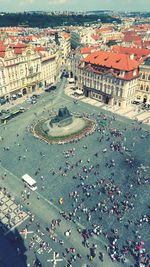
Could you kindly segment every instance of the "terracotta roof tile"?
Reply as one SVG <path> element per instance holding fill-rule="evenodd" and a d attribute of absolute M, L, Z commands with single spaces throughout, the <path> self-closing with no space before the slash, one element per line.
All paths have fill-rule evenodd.
<path fill-rule="evenodd" d="M 141 60 L 143 57 L 143 59 L 149 55 L 150 55 L 150 49 L 141 48 L 131 47 L 116 46 L 118 45 L 112 47 L 112 51 L 116 53 L 122 53 L 127 55 L 131 55 L 134 54 L 135 56 L 134 58 L 137 60 Z"/>
<path fill-rule="evenodd" d="M 103 32 L 109 32 L 113 30 L 113 28 L 111 27 L 107 27 L 103 28 L 98 28 L 96 29 L 96 33 L 99 34 Z"/>
<path fill-rule="evenodd" d="M 1 53 L 3 51 L 5 51 L 5 46 L 2 44 L 0 44 L 0 49 Z"/>
<path fill-rule="evenodd" d="M 93 48 L 91 47 L 84 47 L 80 49 L 81 53 L 84 54 L 90 54 Z"/>
<path fill-rule="evenodd" d="M 5 52 L 1 52 L 0 50 L 0 57 L 4 58 L 5 56 Z"/>
<path fill-rule="evenodd" d="M 15 54 L 22 54 L 23 49 L 21 48 L 15 48 L 14 51 Z"/>
<path fill-rule="evenodd" d="M 41 51 L 45 51 L 47 49 L 45 47 L 39 46 L 41 47 L 37 47 L 34 49 L 36 52 Z"/>
<path fill-rule="evenodd" d="M 95 41 L 100 39 L 100 36 L 98 35 L 94 35 L 94 34 L 91 36 Z"/>
<path fill-rule="evenodd" d="M 93 64 L 105 67 L 119 70 L 130 71 L 138 68 L 139 64 L 137 61 L 130 59 L 131 58 L 127 55 L 123 54 L 117 54 L 112 52 L 100 51 L 95 51 L 89 55 L 84 59 L 82 59 L 82 61 Z"/>

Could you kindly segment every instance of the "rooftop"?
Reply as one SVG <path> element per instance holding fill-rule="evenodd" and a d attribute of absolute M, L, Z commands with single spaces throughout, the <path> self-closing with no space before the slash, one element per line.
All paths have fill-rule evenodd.
<path fill-rule="evenodd" d="M 150 55 L 150 49 L 142 48 L 130 47 L 116 46 L 118 45 L 114 46 L 113 45 L 112 51 L 116 53 L 122 53 L 128 55 L 132 55 L 136 56 L 134 58 L 137 60 L 141 60 L 143 58 L 148 57 L 146 56 Z"/>
<path fill-rule="evenodd" d="M 90 54 L 93 48 L 91 47 L 84 47 L 80 49 L 81 53 L 84 54 Z"/>
<path fill-rule="evenodd" d="M 109 52 L 103 51 L 95 51 L 82 60 L 84 62 L 109 68 L 125 71 L 131 71 L 138 68 L 139 67 L 139 63 L 137 61 L 130 58 L 129 55 L 118 53 Z"/>

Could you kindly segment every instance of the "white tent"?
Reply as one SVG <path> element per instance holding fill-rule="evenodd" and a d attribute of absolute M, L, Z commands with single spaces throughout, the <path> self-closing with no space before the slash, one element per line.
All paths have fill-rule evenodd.
<path fill-rule="evenodd" d="M 83 92 L 80 90 L 78 89 L 74 92 L 79 95 L 83 95 Z"/>

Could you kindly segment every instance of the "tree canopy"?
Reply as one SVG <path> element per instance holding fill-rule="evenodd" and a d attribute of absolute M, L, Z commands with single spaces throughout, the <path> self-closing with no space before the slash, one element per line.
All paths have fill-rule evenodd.
<path fill-rule="evenodd" d="M 97 22 L 99 19 L 103 23 L 109 23 L 115 21 L 119 23 L 120 23 L 120 19 L 115 19 L 108 15 L 77 15 L 73 14 L 67 16 L 63 14 L 57 15 L 59 14 L 50 14 L 52 15 L 45 14 L 31 13 L 33 14 L 28 13 L 24 12 L 26 13 L 4 13 L 0 18 L 0 27 L 14 27 L 22 25 L 22 26 L 31 27 L 36 27 L 40 28 L 53 27 L 62 26 L 77 25 L 81 26 L 85 24 L 85 23 L 89 23 L 89 24 Z"/>

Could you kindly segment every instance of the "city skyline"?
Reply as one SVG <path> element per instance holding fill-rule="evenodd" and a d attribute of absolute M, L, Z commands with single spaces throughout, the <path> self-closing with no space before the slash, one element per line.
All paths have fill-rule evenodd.
<path fill-rule="evenodd" d="M 149 11 L 150 9 L 150 3 L 146 0 L 137 0 L 135 4 L 135 0 L 104 0 L 106 1 L 98 0 L 89 1 L 83 0 L 82 2 L 79 0 L 42 0 L 44 1 L 36 0 L 19 0 L 19 4 L 17 0 L 12 1 L 10 0 L 0 0 L 1 8 L 1 12 L 14 12 L 35 10 L 36 11 L 40 10 L 43 11 L 67 11 L 65 10 L 72 11 L 81 11 L 100 10 L 104 10 L 125 11 Z"/>

